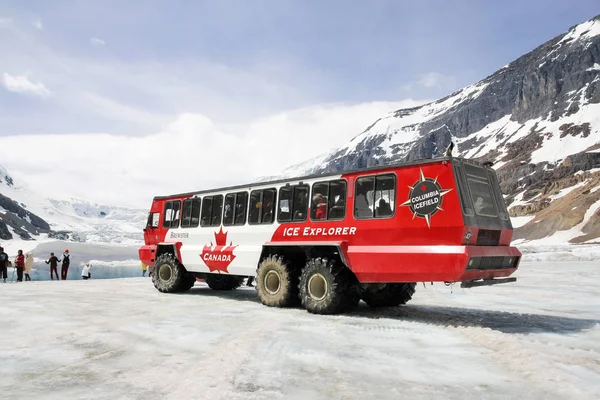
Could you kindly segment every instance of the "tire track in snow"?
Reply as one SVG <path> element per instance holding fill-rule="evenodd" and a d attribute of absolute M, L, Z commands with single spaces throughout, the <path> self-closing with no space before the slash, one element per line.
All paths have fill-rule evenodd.
<path fill-rule="evenodd" d="M 587 392 L 584 388 L 589 388 L 589 383 L 582 385 L 582 380 L 560 368 L 557 364 L 571 364 L 580 365 L 587 364 L 600 378 L 600 366 L 597 361 L 598 353 L 590 349 L 590 357 L 573 359 L 564 356 L 566 352 L 572 352 L 578 350 L 564 346 L 561 356 L 553 355 L 548 351 L 540 348 L 545 346 L 540 340 L 536 340 L 536 333 L 523 334 L 517 333 L 506 333 L 491 327 L 461 326 L 453 326 L 449 324 L 448 328 L 459 334 L 477 347 L 489 350 L 489 354 L 483 354 L 496 364 L 506 369 L 519 378 L 534 383 L 537 393 L 543 393 L 545 398 L 559 398 L 570 399 L 574 398 L 589 399 L 600 399 L 600 384 L 597 388 Z M 442 297 L 437 291 L 432 291 L 434 296 L 446 307 L 448 298 Z M 533 324 L 537 326 L 535 321 L 529 322 L 523 317 L 522 325 Z"/>
<path fill-rule="evenodd" d="M 276 331 L 283 321 L 273 318 L 261 318 L 257 316 L 266 312 L 258 311 L 256 317 L 252 319 L 251 325 L 244 325 L 242 329 L 232 326 L 233 333 L 224 337 L 218 342 L 213 344 L 214 349 L 209 356 L 198 361 L 197 367 L 187 371 L 184 376 L 180 376 L 175 380 L 180 384 L 176 387 L 161 387 L 162 392 L 167 394 L 166 399 L 176 399 L 189 398 L 190 394 L 200 391 L 202 398 L 219 399 L 231 399 L 236 390 L 235 381 L 238 374 L 247 359 L 254 356 L 252 352 L 255 344 L 259 342 L 266 336 Z"/>

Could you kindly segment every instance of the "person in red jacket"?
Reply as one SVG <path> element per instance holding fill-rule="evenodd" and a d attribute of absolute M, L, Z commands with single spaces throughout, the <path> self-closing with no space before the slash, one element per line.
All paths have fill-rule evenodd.
<path fill-rule="evenodd" d="M 17 270 L 17 282 L 22 282 L 23 278 L 23 273 L 25 266 L 25 257 L 22 250 L 18 250 L 18 254 L 15 259 L 15 266 Z"/>
<path fill-rule="evenodd" d="M 314 206 L 315 208 L 314 219 L 318 220 L 322 220 L 326 219 L 327 209 L 327 201 L 323 196 L 321 193 L 317 193 L 314 197 Z"/>

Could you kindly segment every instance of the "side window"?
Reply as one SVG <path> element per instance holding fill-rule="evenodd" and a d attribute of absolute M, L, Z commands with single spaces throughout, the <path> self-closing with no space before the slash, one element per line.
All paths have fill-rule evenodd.
<path fill-rule="evenodd" d="M 211 226 L 220 226 L 221 224 L 222 213 L 223 207 L 223 196 L 221 195 L 216 195 L 218 196 L 213 196 L 212 207 L 212 221 Z"/>
<path fill-rule="evenodd" d="M 337 180 L 335 181 L 315 183 L 312 190 L 311 217 L 312 220 L 339 220 L 345 217 L 346 180 Z"/>
<path fill-rule="evenodd" d="M 160 214 L 161 213 L 149 213 L 149 215 L 147 223 L 147 228 L 156 228 L 159 226 Z"/>
<path fill-rule="evenodd" d="M 261 207 L 261 203 L 262 191 L 252 191 L 250 195 L 250 202 L 248 222 L 250 224 L 257 224 L 259 223 Z"/>
<path fill-rule="evenodd" d="M 191 199 L 187 199 L 183 201 L 182 214 L 181 227 L 189 227 L 191 223 L 191 219 L 192 205 L 193 200 Z"/>
<path fill-rule="evenodd" d="M 250 208 L 248 220 L 249 224 L 266 224 L 274 222 L 274 215 L 276 195 L 276 189 L 265 189 L 263 190 L 256 190 L 251 192 L 250 197 Z"/>
<path fill-rule="evenodd" d="M 345 216 L 346 206 L 347 188 L 347 184 L 345 180 L 338 180 L 336 181 L 331 181 L 329 187 L 328 210 L 328 220 L 342 220 Z"/>
<path fill-rule="evenodd" d="M 248 206 L 248 193 L 246 192 L 236 193 L 235 210 L 235 216 L 234 225 L 244 225 L 246 222 L 246 213 Z"/>
<path fill-rule="evenodd" d="M 226 226 L 233 225 L 234 217 L 235 197 L 237 196 L 234 194 L 227 194 L 225 197 L 224 211 L 223 220 L 223 225 Z"/>
<path fill-rule="evenodd" d="M 286 222 L 291 221 L 292 213 L 292 209 L 293 187 L 282 187 L 279 192 L 278 215 L 278 221 L 282 222 Z"/>
<path fill-rule="evenodd" d="M 192 202 L 191 216 L 191 220 L 190 227 L 197 227 L 199 226 L 200 218 L 201 202 L 201 198 L 194 198 Z"/>
<path fill-rule="evenodd" d="M 171 222 L 171 228 L 178 228 L 179 226 L 181 215 L 180 216 L 181 208 L 181 201 L 174 201 L 173 204 L 173 219 Z"/>
<path fill-rule="evenodd" d="M 315 183 L 313 186 L 311 208 L 311 219 L 316 220 L 327 220 L 329 185 L 328 181 L 323 183 Z"/>
<path fill-rule="evenodd" d="M 165 203 L 163 226 L 165 228 L 178 228 L 179 226 L 180 215 L 181 201 L 169 201 Z"/>
<path fill-rule="evenodd" d="M 241 192 L 239 193 L 231 193 L 226 195 L 225 200 L 223 219 L 223 225 L 229 226 L 234 225 L 245 225 L 247 204 L 248 204 L 248 192 Z"/>
<path fill-rule="evenodd" d="M 200 224 L 202 227 L 206 227 L 211 225 L 212 217 L 212 196 L 208 196 L 204 198 L 202 202 Z"/>
<path fill-rule="evenodd" d="M 293 208 L 293 218 L 292 216 L 293 221 L 304 221 L 307 219 L 308 205 L 308 196 L 309 190 L 308 186 L 295 186 L 294 189 L 292 202 Z"/>
<path fill-rule="evenodd" d="M 395 175 L 382 175 L 376 177 L 375 195 L 374 199 L 375 211 L 375 218 L 390 217 L 394 214 L 395 202 Z"/>
<path fill-rule="evenodd" d="M 216 196 L 210 196 L 204 197 L 202 204 L 201 211 L 200 225 L 203 227 L 214 226 L 218 226 L 221 224 L 221 220 L 223 207 L 223 195 L 218 195 Z"/>
<path fill-rule="evenodd" d="M 354 216 L 359 219 L 372 218 L 383 218 L 390 217 L 394 214 L 395 206 L 395 175 L 391 174 L 380 175 L 358 178 L 356 182 L 355 197 Z"/>
<path fill-rule="evenodd" d="M 163 228 L 170 228 L 172 219 L 173 219 L 173 202 L 171 201 L 166 201 L 164 211 Z"/>
<path fill-rule="evenodd" d="M 374 209 L 373 204 L 373 195 L 375 187 L 375 177 L 364 177 L 356 179 L 354 205 L 354 215 L 356 219 L 372 218 Z"/>
<path fill-rule="evenodd" d="M 272 223 L 274 220 L 275 201 L 276 195 L 276 189 L 267 189 L 263 191 L 262 214 L 261 223 L 266 224 Z"/>

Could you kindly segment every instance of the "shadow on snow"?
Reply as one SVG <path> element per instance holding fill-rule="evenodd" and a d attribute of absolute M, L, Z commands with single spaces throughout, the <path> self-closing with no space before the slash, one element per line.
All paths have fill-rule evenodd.
<path fill-rule="evenodd" d="M 561 333 L 566 334 L 592 328 L 596 325 L 600 325 L 600 320 L 575 318 L 540 314 L 521 313 L 459 307 L 420 305 L 407 305 L 398 307 L 370 308 L 361 302 L 358 307 L 339 316 L 319 316 L 319 318 L 337 318 L 342 317 L 380 319 L 391 319 L 399 321 L 415 322 L 447 327 L 471 327 L 486 328 L 506 333 L 524 334 L 529 333 Z M 246 289 L 227 291 L 218 291 L 203 287 L 196 286 L 189 291 L 179 295 L 198 295 L 210 297 L 216 297 L 228 300 L 260 303 L 255 290 Z M 273 312 L 278 312 L 277 308 L 273 308 Z"/>

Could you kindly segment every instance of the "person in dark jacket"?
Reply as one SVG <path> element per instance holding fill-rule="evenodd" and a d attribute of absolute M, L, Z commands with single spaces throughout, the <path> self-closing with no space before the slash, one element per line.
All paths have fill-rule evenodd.
<path fill-rule="evenodd" d="M 57 281 L 59 278 L 57 270 L 57 265 L 61 260 L 58 259 L 54 254 L 55 253 L 50 253 L 50 258 L 46 262 L 45 260 L 46 264 L 50 264 L 50 274 L 51 280 L 55 280 L 53 278 L 53 273 L 56 274 Z"/>
<path fill-rule="evenodd" d="M 66 281 L 67 277 L 68 269 L 70 265 L 70 256 L 69 251 L 67 248 L 63 254 L 63 255 L 61 271 L 61 279 Z"/>
<path fill-rule="evenodd" d="M 23 274 L 25 266 L 25 257 L 22 250 L 18 250 L 18 254 L 15 259 L 15 265 L 17 273 L 17 282 L 22 282 L 23 280 Z"/>
<path fill-rule="evenodd" d="M 8 266 L 7 266 L 9 258 L 7 254 L 1 246 L 0 249 L 0 274 L 5 284 L 7 277 L 7 272 Z"/>

